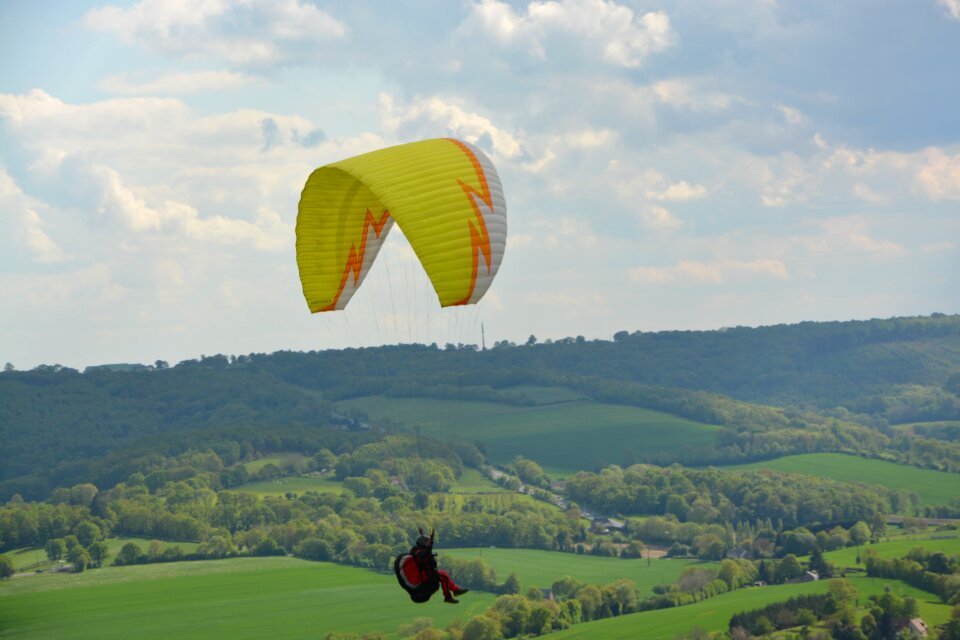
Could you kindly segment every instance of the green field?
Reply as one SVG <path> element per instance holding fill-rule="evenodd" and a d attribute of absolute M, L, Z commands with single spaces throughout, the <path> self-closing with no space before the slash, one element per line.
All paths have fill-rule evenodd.
<path fill-rule="evenodd" d="M 25 548 L 4 553 L 12 560 L 16 571 L 25 571 L 37 568 L 46 569 L 54 564 L 49 561 L 44 548 Z M 144 552 L 148 549 L 151 539 L 126 537 L 119 537 L 106 540 L 109 552 L 105 564 L 110 564 L 123 545 L 129 542 L 137 543 Z M 161 541 L 163 548 L 177 546 L 181 548 L 184 553 L 193 553 L 198 546 L 196 542 L 173 542 Z"/>
<path fill-rule="evenodd" d="M 457 479 L 455 484 L 451 491 L 455 493 L 498 493 L 506 491 L 495 483 L 483 475 L 480 471 L 470 468 L 464 468 L 460 478 Z"/>
<path fill-rule="evenodd" d="M 309 491 L 339 493 L 344 490 L 342 483 L 331 479 L 295 476 L 245 483 L 230 490 L 235 491 L 255 494 L 261 497 L 266 496 L 281 496 L 290 493 L 301 495 Z"/>
<path fill-rule="evenodd" d="M 526 396 L 536 404 L 541 405 L 590 399 L 584 394 L 574 390 L 563 387 L 546 387 L 531 385 L 519 385 L 505 390 L 511 393 L 521 394 Z"/>
<path fill-rule="evenodd" d="M 825 593 L 828 581 L 810 583 L 742 589 L 687 606 L 640 613 L 581 624 L 550 636 L 551 639 L 632 640 L 639 638 L 646 640 L 668 640 L 697 628 L 710 631 L 726 629 L 730 619 L 735 613 L 751 610 L 801 594 Z M 950 618 L 950 606 L 940 603 L 935 596 L 897 581 L 858 577 L 851 580 L 861 593 L 860 604 L 864 603 L 866 596 L 880 594 L 889 586 L 894 593 L 917 598 L 921 615 L 930 625 L 941 624 Z"/>
<path fill-rule="evenodd" d="M 263 469 L 268 463 L 281 468 L 286 464 L 303 465 L 308 456 L 298 453 L 284 453 L 267 456 L 248 462 L 242 464 L 248 473 L 257 473 Z"/>
<path fill-rule="evenodd" d="M 694 563 L 698 566 L 716 568 L 716 564 L 698 563 L 689 560 L 669 559 L 654 559 L 648 567 L 646 559 L 624 559 L 536 550 L 487 548 L 443 549 L 441 555 L 467 559 L 480 558 L 495 569 L 498 581 L 503 581 L 512 573 L 516 573 L 521 582 L 523 592 L 530 587 L 549 588 L 554 581 L 566 575 L 570 575 L 585 583 L 606 584 L 622 578 L 634 580 L 644 597 L 651 595 L 654 585 L 674 582 L 684 568 Z"/>
<path fill-rule="evenodd" d="M 486 445 L 489 461 L 508 464 L 516 455 L 522 455 L 550 468 L 570 472 L 593 469 L 610 464 L 628 464 L 655 453 L 676 454 L 688 449 L 701 449 L 713 446 L 719 427 L 696 422 L 661 412 L 634 407 L 585 401 L 574 401 L 528 407 L 517 407 L 495 403 L 372 396 L 339 402 L 340 411 L 359 409 L 374 417 L 390 419 L 442 439 L 457 438 L 468 441 L 481 441 Z"/>
<path fill-rule="evenodd" d="M 282 496 L 288 493 L 301 495 L 309 491 L 332 493 L 339 493 L 345 490 L 342 483 L 330 477 L 321 478 L 298 476 L 289 476 L 280 478 L 245 483 L 230 490 L 255 494 L 261 497 L 268 496 Z M 480 471 L 469 468 L 465 468 L 450 492 L 464 494 L 503 493 L 504 489 L 482 475 Z"/>
<path fill-rule="evenodd" d="M 912 548 L 921 547 L 932 552 L 940 551 L 949 556 L 960 554 L 960 539 L 954 532 L 950 538 L 932 538 L 928 536 L 921 538 L 905 538 L 861 546 L 859 552 L 864 554 L 869 548 L 875 551 L 882 557 L 905 557 Z M 825 553 L 824 557 L 830 562 L 839 567 L 856 567 L 856 559 L 858 551 L 857 547 L 849 547 Z"/>
<path fill-rule="evenodd" d="M 822 453 L 787 456 L 767 461 L 730 467 L 736 469 L 771 469 L 779 471 L 805 474 L 842 481 L 852 481 L 883 486 L 890 489 L 914 491 L 919 495 L 922 505 L 947 504 L 951 498 L 960 497 L 960 474 L 949 473 L 908 466 L 885 461 L 833 453 Z"/>
<path fill-rule="evenodd" d="M 892 428 L 898 431 L 913 432 L 915 427 L 951 427 L 960 428 L 960 420 L 946 420 L 944 421 L 918 422 L 916 423 L 905 423 L 894 425 L 892 425 Z"/>
<path fill-rule="evenodd" d="M 8 580 L 0 591 L 0 630 L 5 638 L 286 638 L 319 637 L 330 631 L 393 632 L 418 617 L 432 617 L 441 628 L 456 618 L 479 614 L 493 603 L 494 595 L 472 591 L 457 607 L 442 604 L 438 598 L 424 605 L 412 605 L 390 575 L 350 567 L 285 558 L 246 558 L 238 559 L 106 568 L 68 575 L 40 575 Z M 804 593 L 823 593 L 827 581 L 814 583 L 743 589 L 688 606 L 642 613 L 579 625 L 550 637 L 607 639 L 630 638 L 671 638 L 695 628 L 723 629 L 733 614 Z M 685 562 L 656 560 L 649 570 L 643 561 L 517 550 L 483 549 L 483 559 L 495 567 L 501 581 L 511 570 L 517 572 L 526 589 L 553 575 L 571 574 L 587 582 L 606 583 L 625 576 L 635 580 L 645 593 L 657 582 L 675 579 Z M 933 626 L 949 619 L 950 607 L 939 602 L 936 597 L 897 581 L 857 577 L 851 579 L 861 593 L 861 604 L 867 595 L 882 593 L 889 586 L 895 593 L 917 598 L 922 616 Z M 477 557 L 478 549 L 456 549 L 443 552 L 456 557 Z"/>
<path fill-rule="evenodd" d="M 432 617 L 438 626 L 446 626 L 455 618 L 479 614 L 493 602 L 494 595 L 475 591 L 464 597 L 459 606 L 445 605 L 439 597 L 423 605 L 412 604 L 392 575 L 326 563 L 307 562 L 291 558 L 246 558 L 238 559 L 105 568 L 72 575 L 40 575 L 6 581 L 0 591 L 0 632 L 5 639 L 28 638 L 34 639 L 225 638 L 318 638 L 331 631 L 369 632 L 377 630 L 392 633 L 417 617 Z"/>

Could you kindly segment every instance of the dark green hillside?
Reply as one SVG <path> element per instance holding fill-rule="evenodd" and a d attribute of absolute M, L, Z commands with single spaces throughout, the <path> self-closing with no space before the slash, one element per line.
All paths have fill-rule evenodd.
<path fill-rule="evenodd" d="M 253 427 L 328 425 L 330 413 L 329 404 L 313 394 L 277 379 L 265 370 L 234 368 L 227 370 L 183 365 L 171 369 L 131 372 L 114 372 L 101 368 L 83 374 L 71 369 L 48 367 L 26 372 L 6 372 L 0 376 L 0 471 L 0 481 L 29 476 L 30 480 L 0 491 L 0 498 L 16 490 L 30 497 L 38 497 L 57 484 L 69 484 L 89 479 L 90 462 L 144 438 L 157 437 L 153 449 L 162 442 L 191 441 L 190 433 L 226 426 Z"/>
<path fill-rule="evenodd" d="M 479 353 L 469 348 L 413 346 L 303 354 L 286 352 L 252 358 L 252 363 L 289 382 L 326 390 L 339 398 L 387 393 L 398 396 L 423 396 L 426 381 L 433 397 L 463 397 L 463 387 L 489 386 L 502 390 L 516 385 L 554 383 L 560 375 L 627 381 L 653 386 L 707 391 L 755 403 L 828 409 L 840 407 L 888 423 L 959 419 L 960 411 L 960 316 L 938 316 L 824 323 L 808 322 L 757 328 L 739 327 L 712 331 L 618 332 L 612 341 L 573 338 L 538 344 L 535 338 L 518 347 L 501 341 L 493 349 Z"/>
<path fill-rule="evenodd" d="M 579 342 L 571 340 L 518 351 L 510 349 L 494 350 L 494 358 L 505 368 L 538 366 L 553 371 L 630 380 L 645 384 L 711 391 L 748 401 L 782 405 L 806 405 L 824 408 L 843 406 L 852 411 L 885 418 L 892 422 L 944 419 L 960 416 L 960 398 L 944 389 L 952 375 L 960 374 L 960 316 L 942 316 L 862 321 L 814 323 L 753 328 L 739 327 L 715 331 L 619 332 L 613 342 Z"/>
<path fill-rule="evenodd" d="M 661 463 L 720 464 L 747 462 L 791 454 L 823 452 L 855 453 L 944 470 L 960 470 L 960 443 L 951 440 L 943 429 L 890 430 L 888 423 L 960 420 L 960 316 L 941 316 L 788 325 L 695 332 L 618 333 L 613 341 L 572 338 L 542 344 L 534 338 L 519 346 L 501 342 L 488 351 L 479 351 L 472 345 L 410 345 L 304 353 L 282 352 L 234 357 L 220 355 L 182 362 L 175 367 L 126 365 L 91 367 L 83 373 L 53 365 L 0 374 L 0 499 L 16 492 L 38 498 L 54 487 L 95 477 L 110 480 L 137 455 L 170 445 L 174 431 L 178 442 L 203 440 L 207 447 L 238 429 L 275 433 L 293 429 L 330 433 L 330 427 L 355 429 L 360 423 L 331 413 L 331 403 L 367 397 L 491 404 L 519 409 L 560 402 L 571 396 L 598 403 L 639 407 L 718 427 L 717 447 L 694 449 L 666 442 L 648 450 L 631 446 L 630 460 Z M 500 460 L 537 449 L 550 430 L 527 434 L 523 420 L 509 424 L 523 451 L 497 450 Z M 464 423 L 460 431 L 483 443 L 482 425 Z M 396 425 L 380 419 L 375 426 L 388 429 L 415 428 L 409 418 Z M 258 451 L 283 451 L 260 443 Z"/>
<path fill-rule="evenodd" d="M 373 397 L 346 400 L 336 406 L 360 409 L 373 417 L 391 417 L 434 437 L 483 443 L 488 461 L 506 465 L 518 455 L 533 459 L 554 470 L 574 473 L 580 470 L 598 468 L 611 464 L 629 464 L 640 459 L 659 459 L 676 460 L 686 455 L 706 455 L 716 444 L 719 427 L 687 420 L 670 414 L 631 406 L 583 401 L 555 402 L 537 406 L 513 406 L 501 404 L 463 401 Z"/>

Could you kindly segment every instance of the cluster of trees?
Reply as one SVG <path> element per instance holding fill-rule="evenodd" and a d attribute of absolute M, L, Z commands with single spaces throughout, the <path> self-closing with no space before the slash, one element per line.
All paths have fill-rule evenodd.
<path fill-rule="evenodd" d="M 569 550 L 588 539 L 587 525 L 576 513 L 568 513 L 514 494 L 446 496 L 415 489 L 417 473 L 423 476 L 422 486 L 429 487 L 429 469 L 439 468 L 451 475 L 464 464 L 454 451 L 424 439 L 389 437 L 382 442 L 385 448 L 363 446 L 346 455 L 352 472 L 365 468 L 362 475 L 345 477 L 343 493 L 314 493 L 261 498 L 223 487 L 233 474 L 214 451 L 190 452 L 171 458 L 161 458 L 106 491 L 87 483 L 55 491 L 48 502 L 27 502 L 18 496 L 0 508 L 0 550 L 46 544 L 51 540 L 83 535 L 85 529 L 94 528 L 103 536 L 130 535 L 160 540 L 201 542 L 197 557 L 223 557 L 242 554 L 267 555 L 281 550 L 311 559 L 326 560 L 386 570 L 395 555 L 409 547 L 411 536 L 418 526 L 434 526 L 444 544 L 465 546 L 494 544 L 498 546 Z M 323 448 L 308 460 L 310 465 L 328 464 L 337 457 Z M 139 554 L 134 562 L 164 560 L 163 554 Z M 418 458 L 419 453 L 442 449 L 442 458 Z M 400 472 L 400 483 L 384 469 Z M 377 465 L 356 464 L 376 457 Z"/>
<path fill-rule="evenodd" d="M 88 524 L 104 535 L 130 535 L 160 540 L 203 542 L 198 558 L 285 552 L 308 558 L 385 569 L 394 555 L 407 547 L 412 530 L 426 524 L 435 526 L 445 545 L 493 545 L 641 557 L 645 541 L 672 544 L 670 554 L 720 561 L 732 551 L 743 557 L 764 558 L 829 550 L 852 544 L 862 544 L 882 522 L 876 518 L 849 528 L 819 524 L 879 515 L 881 497 L 851 485 L 776 474 L 636 466 L 627 469 L 609 468 L 598 474 L 581 473 L 567 483 L 570 494 L 609 512 L 648 510 L 659 514 L 629 522 L 609 539 L 590 533 L 575 501 L 564 511 L 511 494 L 481 495 L 442 495 L 466 464 L 482 464 L 483 456 L 474 445 L 440 443 L 421 437 L 388 435 L 337 454 L 323 446 L 308 456 L 290 456 L 275 469 L 263 467 L 270 475 L 292 464 L 297 470 L 334 469 L 347 492 L 263 498 L 229 489 L 250 476 L 241 462 L 228 465 L 216 451 L 189 451 L 172 457 L 152 456 L 141 458 L 144 466 L 110 489 L 101 492 L 91 482 L 54 490 L 47 502 L 26 502 L 18 497 L 0 509 L 0 550 L 46 544 L 48 540 L 75 535 Z M 513 466 L 527 483 L 547 482 L 538 464 L 518 457 Z M 243 459 L 237 444 L 220 452 L 231 461 Z M 144 554 L 138 562 L 159 560 L 158 554 Z"/>
<path fill-rule="evenodd" d="M 890 592 L 870 597 L 867 603 L 867 612 L 858 619 L 859 593 L 848 580 L 830 580 L 827 594 L 799 596 L 755 610 L 736 614 L 730 620 L 728 637 L 734 640 L 746 640 L 752 637 L 816 638 L 844 640 L 893 640 L 916 637 L 907 628 L 909 621 L 918 616 L 918 603 L 912 598 L 899 596 Z M 954 618 L 937 637 L 946 640 L 960 639 L 960 606 L 954 612 Z M 819 621 L 825 621 L 825 631 L 813 631 L 810 626 Z M 802 627 L 801 632 L 787 632 L 783 635 L 771 636 L 778 631 L 798 627 Z"/>
<path fill-rule="evenodd" d="M 804 595 L 794 597 L 783 602 L 773 603 L 762 608 L 733 615 L 728 625 L 732 637 L 744 637 L 744 631 L 754 636 L 765 636 L 778 630 L 801 626 L 808 627 L 815 622 L 835 613 L 844 603 L 838 603 L 832 594 Z"/>
<path fill-rule="evenodd" d="M 565 340 L 546 345 L 527 340 L 528 349 L 494 349 L 499 361 L 515 368 L 550 370 L 570 374 L 623 379 L 644 384 L 705 390 L 751 402 L 823 408 L 841 407 L 890 422 L 957 418 L 959 406 L 948 382 L 957 365 L 931 354 L 954 351 L 960 335 L 960 317 L 937 314 L 927 317 L 847 322 L 807 323 L 756 328 L 738 327 L 719 331 L 617 332 L 613 342 Z M 929 392 L 921 398 L 915 387 L 923 387 Z"/>
<path fill-rule="evenodd" d="M 515 581 L 506 592 L 500 587 L 501 596 L 483 614 L 455 621 L 442 630 L 434 627 L 431 619 L 419 619 L 398 629 L 396 636 L 421 640 L 497 640 L 544 635 L 580 623 L 655 609 L 681 605 L 725 592 L 744 583 L 751 568 L 750 562 L 725 561 L 719 571 L 692 568 L 683 574 L 675 584 L 661 586 L 661 594 L 642 600 L 633 580 L 623 579 L 604 585 L 584 583 L 568 575 L 555 580 L 548 590 L 530 589 L 521 595 L 519 581 Z M 332 633 L 325 636 L 329 640 L 379 640 L 382 636 L 375 634 Z"/>
<path fill-rule="evenodd" d="M 654 586 L 654 596 L 646 598 L 638 604 L 637 610 L 643 611 L 681 606 L 716 596 L 752 583 L 758 578 L 758 565 L 748 560 L 740 559 L 726 559 L 721 562 L 719 569 L 690 566 L 685 568 L 674 583 Z"/>
<path fill-rule="evenodd" d="M 769 519 L 750 522 L 716 524 L 680 523 L 674 515 L 649 517 L 627 521 L 626 536 L 650 542 L 671 545 L 668 554 L 674 557 L 687 557 L 693 555 L 705 560 L 720 560 L 730 552 L 754 558 L 782 557 L 787 554 L 806 555 L 819 551 L 829 551 L 855 545 L 861 545 L 881 534 L 885 527 L 882 520 L 875 520 L 872 527 L 860 520 L 848 529 L 840 525 L 821 529 L 815 533 L 805 527 L 785 529 L 782 522 L 775 522 Z"/>
<path fill-rule="evenodd" d="M 901 580 L 913 586 L 938 595 L 945 603 L 960 604 L 960 559 L 956 556 L 951 558 L 940 552 L 931 553 L 917 546 L 904 558 L 882 558 L 869 548 L 864 555 L 864 562 L 869 576 L 892 578 Z"/>
<path fill-rule="evenodd" d="M 960 419 L 960 367 L 942 354 L 956 353 L 960 340 L 960 316 L 939 316 L 841 323 L 802 323 L 798 325 L 705 332 L 618 333 L 613 341 L 572 339 L 540 344 L 533 336 L 524 346 L 479 351 L 472 345 L 406 345 L 337 351 L 211 356 L 169 365 L 89 367 L 84 373 L 57 365 L 44 365 L 27 372 L 5 367 L 0 381 L 0 500 L 18 493 L 30 499 L 44 499 L 52 488 L 86 481 L 109 487 L 132 473 L 130 446 L 140 455 L 159 453 L 169 455 L 222 442 L 256 439 L 249 431 L 263 431 L 284 439 L 315 440 L 338 426 L 331 418 L 330 399 L 376 394 L 483 400 L 516 405 L 533 403 L 517 386 L 530 383 L 572 386 L 595 399 L 654 408 L 726 427 L 718 447 L 679 459 L 685 463 L 720 463 L 810 451 L 847 451 L 951 470 L 960 469 L 960 445 L 947 429 L 894 434 L 885 425 L 904 420 Z M 678 460 L 649 459 L 662 465 Z M 334 443 L 319 444 L 340 452 Z"/>
<path fill-rule="evenodd" d="M 380 471 L 395 480 L 404 487 L 416 491 L 443 492 L 449 491 L 456 478 L 460 476 L 465 465 L 479 467 L 484 461 L 482 453 L 473 445 L 462 443 L 441 443 L 431 439 L 402 436 L 388 436 L 382 440 L 364 445 L 352 452 L 341 455 L 334 465 L 337 478 L 345 481 L 362 477 L 372 470 Z"/>
<path fill-rule="evenodd" d="M 681 522 L 714 523 L 770 519 L 790 528 L 802 525 L 823 525 L 861 520 L 870 521 L 891 509 L 890 492 L 883 489 L 794 474 L 765 471 L 729 471 L 714 469 L 699 470 L 673 466 L 665 468 L 648 465 L 634 465 L 627 468 L 609 467 L 599 473 L 581 472 L 566 481 L 566 492 L 572 499 L 605 512 L 629 515 L 673 515 Z"/>

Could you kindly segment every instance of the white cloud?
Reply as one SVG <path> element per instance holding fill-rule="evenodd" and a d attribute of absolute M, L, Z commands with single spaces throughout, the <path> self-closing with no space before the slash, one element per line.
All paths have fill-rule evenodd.
<path fill-rule="evenodd" d="M 960 199 L 960 154 L 950 156 L 941 149 L 931 148 L 922 153 L 923 163 L 916 173 L 915 184 L 918 190 L 936 203 L 942 200 L 955 200 Z"/>
<path fill-rule="evenodd" d="M 805 118 L 801 112 L 797 109 L 786 105 L 778 105 L 777 108 L 781 113 L 786 122 L 791 125 L 797 125 L 803 122 Z"/>
<path fill-rule="evenodd" d="M 683 226 L 683 221 L 673 215 L 666 209 L 660 206 L 652 205 L 641 210 L 640 216 L 645 226 L 654 229 L 669 231 L 675 230 Z"/>
<path fill-rule="evenodd" d="M 814 222 L 820 229 L 819 235 L 799 238 L 798 243 L 813 254 L 845 256 L 852 255 L 868 255 L 878 258 L 890 258 L 902 256 L 908 252 L 900 245 L 890 240 L 878 240 L 870 235 L 865 221 L 852 217 L 847 218 L 834 218 Z"/>
<path fill-rule="evenodd" d="M 66 251 L 59 249 L 42 225 L 43 207 L 52 207 L 86 216 L 88 229 L 104 223 L 137 234 L 168 236 L 173 246 L 186 240 L 245 246 L 268 252 L 291 246 L 297 194 L 310 170 L 325 157 L 332 159 L 379 147 L 380 141 L 366 136 L 329 142 L 307 119 L 249 110 L 206 116 L 195 115 L 178 99 L 124 98 L 85 104 L 68 104 L 38 90 L 25 95 L 0 94 L 0 124 L 5 124 L 11 146 L 9 162 L 17 162 L 44 194 L 45 201 L 24 205 L 21 226 L 36 258 L 48 261 L 62 260 L 78 250 L 70 245 L 76 238 L 64 238 Z"/>
<path fill-rule="evenodd" d="M 957 248 L 957 244 L 949 241 L 938 241 L 940 242 L 931 243 L 923 246 L 922 249 L 923 253 L 931 254 L 946 251 L 952 251 Z"/>
<path fill-rule="evenodd" d="M 42 263 L 53 263 L 62 262 L 70 258 L 46 232 L 44 228 L 46 225 L 37 211 L 43 205 L 23 192 L 13 179 L 4 169 L 0 167 L 0 212 L 11 230 L 8 239 L 18 243 L 25 248 L 33 260 Z M 4 251 L 16 251 L 18 247 L 7 247 Z"/>
<path fill-rule="evenodd" d="M 948 16 L 955 20 L 960 21 L 960 0 L 938 0 L 938 3 L 944 7 L 947 11 Z"/>
<path fill-rule="evenodd" d="M 576 47 L 592 57 L 597 57 L 607 63 L 629 68 L 641 66 L 648 56 L 672 46 L 676 38 L 668 16 L 663 12 L 651 12 L 638 16 L 628 7 L 606 0 L 563 0 L 528 3 L 525 13 L 518 13 L 508 4 L 494 0 L 485 0 L 471 6 L 471 14 L 461 27 L 461 32 L 468 34 L 476 30 L 501 46 L 520 48 L 536 59 L 547 60 L 553 53 Z"/>
<path fill-rule="evenodd" d="M 697 184 L 693 185 L 685 181 L 680 182 L 667 185 L 660 189 L 648 189 L 646 192 L 647 197 L 659 201 L 685 201 L 703 198 L 707 195 L 707 189 L 702 185 Z"/>
<path fill-rule="evenodd" d="M 721 283 L 735 277 L 754 275 L 782 280 L 789 279 L 789 274 L 783 263 L 776 259 L 760 259 L 748 262 L 731 260 L 725 260 L 708 263 L 696 261 L 681 261 L 672 266 L 658 267 L 635 267 L 627 272 L 633 281 L 648 283 L 688 282 L 701 283 Z"/>
<path fill-rule="evenodd" d="M 534 221 L 534 226 L 543 230 L 541 236 L 544 240 L 545 245 L 551 248 L 562 248 L 574 246 L 584 248 L 594 247 L 598 245 L 599 241 L 589 222 L 585 219 L 567 216 L 557 219 L 542 219 Z"/>
<path fill-rule="evenodd" d="M 600 294 L 595 291 L 589 292 L 582 292 L 566 290 L 545 290 L 531 293 L 525 298 L 534 304 L 540 305 L 564 308 L 570 308 L 579 309 L 583 308 L 584 302 L 589 302 L 591 309 L 596 309 L 602 305 L 606 304 L 605 298 Z"/>
<path fill-rule="evenodd" d="M 252 79 L 241 73 L 226 71 L 201 71 L 197 72 L 174 72 L 159 75 L 151 79 L 144 79 L 139 75 L 132 77 L 128 74 L 116 74 L 105 77 L 98 83 L 98 87 L 109 93 L 127 95 L 177 95 L 205 91 L 215 91 L 235 88 L 250 83 Z"/>
<path fill-rule="evenodd" d="M 105 263 L 97 263 L 90 266 L 63 273 L 23 274 L 15 276 L 0 273 L 0 288 L 9 293 L 10 298 L 22 304 L 28 304 L 32 309 L 45 311 L 72 308 L 76 304 L 87 308 L 116 302 L 122 299 L 129 293 L 128 289 L 116 282 L 111 267 Z"/>
<path fill-rule="evenodd" d="M 696 111 L 719 111 L 727 109 L 736 102 L 743 102 L 741 98 L 732 95 L 714 92 L 704 89 L 701 81 L 687 78 L 675 78 L 656 82 L 648 88 L 657 101 L 675 108 L 681 108 Z"/>
<path fill-rule="evenodd" d="M 537 174 L 544 173 L 556 158 L 556 154 L 549 149 L 544 152 L 542 156 L 530 162 L 520 164 L 521 169 L 529 173 Z"/>
<path fill-rule="evenodd" d="M 115 34 L 125 43 L 142 45 L 150 49 L 176 56 L 202 55 L 225 60 L 236 66 L 264 66 L 312 55 L 322 42 L 343 38 L 347 32 L 346 25 L 314 5 L 296 0 L 245 0 L 241 2 L 226 0 L 200 0 L 193 2 L 154 0 L 144 0 L 128 8 L 109 5 L 90 10 L 84 17 L 85 25 L 93 29 Z"/>
<path fill-rule="evenodd" d="M 507 249 L 510 251 L 526 248 L 534 245 L 534 236 L 530 234 L 517 233 L 513 233 L 507 236 Z"/>
<path fill-rule="evenodd" d="M 623 202 L 635 206 L 638 201 L 667 202 L 685 202 L 705 198 L 708 194 L 708 189 L 700 184 L 693 184 L 685 180 L 673 182 L 657 170 L 653 169 L 632 173 L 620 160 L 611 160 L 607 166 L 607 173 L 612 181 L 614 188 Z M 662 206 L 649 204 L 646 211 L 641 214 L 647 221 L 672 219 L 679 223 Z M 667 226 L 680 226 L 672 223 Z"/>
<path fill-rule="evenodd" d="M 889 204 L 890 198 L 881 194 L 878 194 L 865 184 L 858 183 L 853 186 L 853 193 L 856 197 L 865 202 L 876 205 L 884 205 Z"/>
<path fill-rule="evenodd" d="M 417 98 L 404 106 L 397 105 L 392 96 L 384 93 L 380 95 L 380 115 L 383 128 L 394 135 L 404 138 L 409 136 L 426 138 L 447 135 L 461 138 L 486 150 L 490 150 L 495 158 L 514 158 L 523 152 L 522 146 L 517 137 L 498 127 L 487 117 L 468 111 L 460 106 L 437 97 Z"/>
<path fill-rule="evenodd" d="M 814 147 L 811 152 L 784 151 L 778 155 L 762 156 L 735 152 L 728 178 L 758 191 L 763 206 L 782 207 L 799 202 L 832 201 L 844 194 L 851 194 L 861 201 L 876 205 L 885 205 L 900 200 L 914 200 L 918 195 L 931 202 L 960 199 L 960 153 L 952 153 L 944 148 L 934 147 L 908 152 L 857 148 L 840 145 L 832 145 L 818 134 L 813 137 Z"/>
<path fill-rule="evenodd" d="M 584 129 L 577 131 L 573 131 L 566 133 L 562 136 L 563 141 L 568 148 L 581 149 L 587 149 L 601 147 L 609 145 L 618 138 L 617 132 L 607 129 Z"/>
<path fill-rule="evenodd" d="M 228 244 L 248 243 L 260 250 L 278 250 L 291 246 L 293 230 L 290 225 L 284 224 L 276 213 L 264 208 L 258 209 L 256 223 L 217 215 L 202 217 L 194 207 L 181 202 L 169 201 L 151 203 L 124 185 L 118 173 L 108 167 L 94 166 L 93 171 L 101 186 L 101 211 L 118 219 L 132 231 L 174 232 L 188 238 L 201 241 Z"/>

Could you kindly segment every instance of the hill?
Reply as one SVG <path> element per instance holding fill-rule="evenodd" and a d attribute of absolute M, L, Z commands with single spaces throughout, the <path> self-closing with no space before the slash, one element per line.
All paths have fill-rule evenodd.
<path fill-rule="evenodd" d="M 54 487 L 83 482 L 110 485 L 125 477 L 149 456 L 174 454 L 193 448 L 213 448 L 229 465 L 256 452 L 346 450 L 378 436 L 374 432 L 421 429 L 482 442 L 498 462 L 522 453 L 560 469 L 593 468 L 604 463 L 728 464 L 810 452 L 855 452 L 939 469 L 960 470 L 960 446 L 953 428 L 924 429 L 920 421 L 960 421 L 960 315 L 787 325 L 691 332 L 619 333 L 610 341 L 573 338 L 541 344 L 532 336 L 524 346 L 502 342 L 484 352 L 471 345 L 407 345 L 319 352 L 211 356 L 179 363 L 90 367 L 84 373 L 55 365 L 0 373 L 0 500 L 17 493 L 29 498 L 45 497 Z M 430 422 L 431 412 L 458 418 L 453 427 Z M 888 429 L 895 422 L 911 422 L 912 429 Z M 349 416 L 333 410 L 334 402 L 355 412 Z"/>
<path fill-rule="evenodd" d="M 889 489 L 909 491 L 917 494 L 920 506 L 946 504 L 960 495 L 960 474 L 936 471 L 901 465 L 886 461 L 869 459 L 839 454 L 823 453 L 781 457 L 773 460 L 735 466 L 739 469 L 769 469 L 791 473 L 797 473 L 836 480 L 879 485 Z"/>
<path fill-rule="evenodd" d="M 109 567 L 75 575 L 40 576 L 14 579 L 0 593 L 0 616 L 4 637 L 99 639 L 158 638 L 274 638 L 281 629 L 285 637 L 316 637 L 318 631 L 392 632 L 422 614 L 433 618 L 443 627 L 458 616 L 481 612 L 493 603 L 493 594 L 470 593 L 470 600 L 456 609 L 436 601 L 419 608 L 407 599 L 391 575 L 357 568 L 285 558 L 251 558 L 126 567 Z"/>
<path fill-rule="evenodd" d="M 690 420 L 663 412 L 629 406 L 580 400 L 529 406 L 515 406 L 495 403 L 421 398 L 386 398 L 380 396 L 351 399 L 337 403 L 338 407 L 362 411 L 378 419 L 391 419 L 420 429 L 422 433 L 438 438 L 484 443 L 487 457 L 491 462 L 506 464 L 518 455 L 533 459 L 556 472 L 568 475 L 587 468 L 600 468 L 609 464 L 628 464 L 653 457 L 677 460 L 683 454 L 706 450 L 715 445 L 721 427 Z"/>
<path fill-rule="evenodd" d="M 809 583 L 742 589 L 687 606 L 637 613 L 582 624 L 550 636 L 558 640 L 580 638 L 589 638 L 597 640 L 632 640 L 639 637 L 652 640 L 669 640 L 697 629 L 708 631 L 726 630 L 730 619 L 736 613 L 760 608 L 774 602 L 781 602 L 799 594 L 824 593 L 827 589 L 827 580 Z M 930 624 L 941 624 L 950 618 L 950 607 L 937 601 L 933 595 L 897 581 L 857 577 L 850 580 L 862 596 L 879 595 L 889 588 L 897 594 L 916 598 L 920 605 L 920 613 Z"/>

